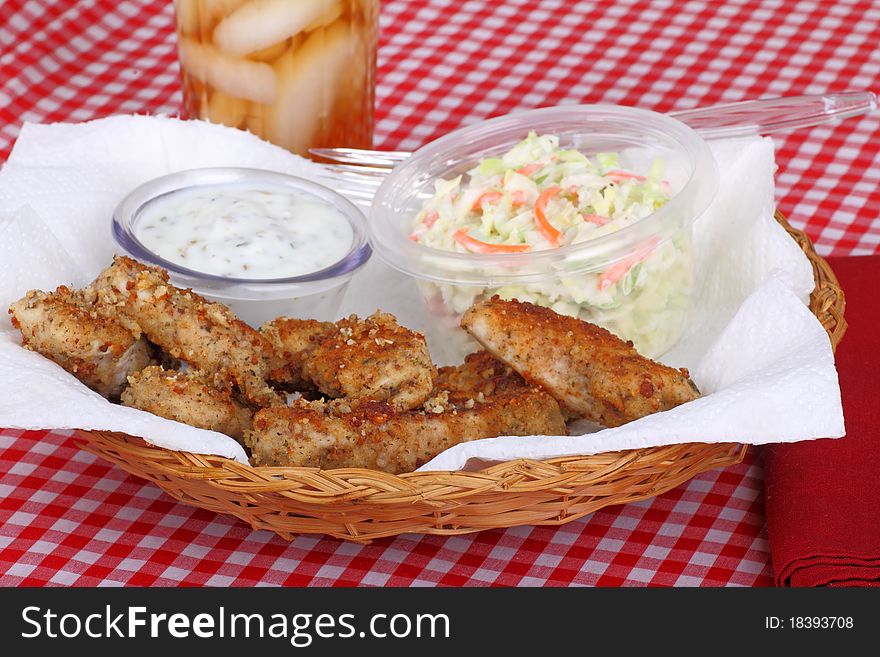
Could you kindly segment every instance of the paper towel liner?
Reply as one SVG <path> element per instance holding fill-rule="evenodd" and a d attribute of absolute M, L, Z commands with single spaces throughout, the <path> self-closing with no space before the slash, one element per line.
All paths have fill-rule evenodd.
<path fill-rule="evenodd" d="M 684 338 L 661 360 L 676 367 L 688 367 L 705 396 L 686 405 L 615 428 L 574 436 L 493 438 L 461 444 L 442 453 L 419 469 L 459 470 L 471 457 L 490 462 L 522 457 L 538 459 L 686 442 L 740 442 L 757 444 L 843 436 L 844 424 L 831 346 L 822 327 L 805 306 L 814 284 L 808 259 L 773 218 L 774 169 L 773 142 L 765 137 L 710 142 L 722 176 L 716 200 L 694 226 L 696 265 L 695 315 Z M 202 122 L 157 117 L 121 116 L 81 124 L 25 125 L 0 177 L 0 303 L 6 306 L 32 288 L 51 289 L 60 284 L 84 285 L 107 265 L 116 249 L 109 231 L 111 210 L 131 188 L 159 175 L 202 166 L 247 166 L 270 169 L 333 184 L 321 167 L 244 132 Z M 244 450 L 231 438 L 107 402 L 49 360 L 20 347 L 20 336 L 7 320 L 0 320 L 0 426 L 24 429 L 78 429 L 120 431 L 161 447 L 226 456 L 246 463 Z M 422 331 L 428 319 L 413 281 L 373 259 L 350 286 L 339 314 L 370 314 L 378 308 L 396 314 L 402 324 Z"/>

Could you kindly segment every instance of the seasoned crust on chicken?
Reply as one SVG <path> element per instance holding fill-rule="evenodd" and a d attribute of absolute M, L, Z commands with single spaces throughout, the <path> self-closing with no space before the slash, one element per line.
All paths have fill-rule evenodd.
<path fill-rule="evenodd" d="M 224 305 L 208 301 L 190 290 L 178 288 L 170 284 L 167 272 L 159 268 L 144 265 L 128 257 L 117 256 L 110 267 L 100 274 L 92 286 L 102 303 L 115 307 L 122 316 L 139 327 L 148 338 L 170 354 L 211 375 L 219 375 L 236 383 L 247 400 L 258 407 L 284 402 L 266 383 L 267 365 L 262 354 L 269 352 L 269 345 L 262 335 L 239 319 Z"/>
<path fill-rule="evenodd" d="M 378 313 L 362 320 L 352 316 L 334 323 L 292 318 L 279 318 L 264 325 L 260 331 L 273 347 L 268 358 L 269 380 L 297 389 L 307 389 L 313 386 L 329 397 L 354 399 L 365 398 L 388 402 L 402 410 L 418 407 L 430 395 L 436 370 L 431 362 L 423 336 L 398 325 L 393 315 Z"/>
<path fill-rule="evenodd" d="M 457 366 L 448 366 L 439 368 L 435 384 L 435 393 L 440 391 L 478 393 L 488 396 L 501 392 L 514 393 L 518 390 L 528 389 L 531 387 L 522 376 L 505 363 L 491 355 L 488 351 L 482 350 L 467 355 L 463 363 Z M 576 420 L 579 416 L 568 409 L 560 406 L 564 421 Z"/>
<path fill-rule="evenodd" d="M 335 330 L 316 339 L 314 347 L 306 352 L 302 366 L 302 375 L 317 386 L 320 391 L 329 396 L 386 401 L 399 410 L 418 408 L 432 392 L 436 369 L 431 360 L 424 336 L 399 325 L 393 315 L 378 312 L 367 318 L 359 319 L 354 315 L 336 322 Z"/>
<path fill-rule="evenodd" d="M 55 292 L 49 293 L 33 290 L 9 307 L 13 325 L 21 331 L 23 346 L 49 358 L 70 372 L 91 389 L 108 398 L 117 398 L 125 386 L 127 376 L 153 362 L 149 343 L 110 317 L 82 293 L 76 292 L 65 286 L 59 286 Z"/>
<path fill-rule="evenodd" d="M 687 371 L 674 369 L 641 356 L 631 345 L 602 328 L 530 303 L 502 300 L 496 296 L 473 306 L 464 313 L 460 324 L 491 353 L 511 366 L 529 382 L 538 384 L 553 396 L 563 407 L 604 426 L 613 427 L 653 413 L 670 409 L 700 396 Z"/>
<path fill-rule="evenodd" d="M 252 462 L 256 465 L 280 465 L 331 468 L 363 467 L 398 473 L 412 471 L 446 449 L 458 443 L 504 435 L 565 435 L 566 428 L 557 403 L 543 391 L 532 389 L 508 393 L 500 392 L 488 398 L 461 393 L 442 392 L 429 400 L 424 410 L 398 411 L 386 402 L 336 400 L 328 403 L 297 400 L 290 408 L 266 408 L 255 415 L 253 430 L 246 433 L 245 444 L 252 449 Z"/>
<path fill-rule="evenodd" d="M 440 367 L 435 382 L 435 390 L 440 391 L 483 393 L 485 395 L 490 395 L 500 388 L 509 389 L 515 387 L 528 387 L 523 378 L 506 364 L 497 359 L 484 349 L 467 355 L 461 365 Z"/>
<path fill-rule="evenodd" d="M 266 357 L 268 366 L 268 379 L 273 382 L 296 389 L 311 387 L 311 383 L 303 378 L 302 366 L 306 353 L 315 346 L 317 339 L 337 329 L 334 323 L 315 320 L 280 317 L 263 325 L 260 331 L 272 347 Z"/>
<path fill-rule="evenodd" d="M 252 425 L 252 411 L 234 399 L 228 387 L 222 388 L 215 387 L 205 375 L 197 372 L 184 373 L 172 370 L 166 370 L 159 366 L 150 366 L 128 377 L 129 385 L 121 395 L 121 404 L 152 413 L 161 417 L 184 423 L 195 427 L 217 431 L 240 440 Z"/>

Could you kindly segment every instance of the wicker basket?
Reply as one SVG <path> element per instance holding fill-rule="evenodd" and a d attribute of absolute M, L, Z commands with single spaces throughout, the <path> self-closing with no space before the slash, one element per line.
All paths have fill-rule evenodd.
<path fill-rule="evenodd" d="M 118 433 L 78 431 L 82 448 L 158 485 L 175 498 L 189 504 L 240 518 L 256 529 L 269 529 L 288 541 L 296 534 L 326 534 L 359 542 L 403 533 L 458 534 L 519 525 L 562 525 L 609 505 L 626 503 L 655 496 L 677 486 L 701 472 L 741 462 L 747 446 L 736 444 L 683 444 L 587 456 L 555 458 L 544 461 L 522 459 L 501 463 L 477 472 L 418 472 L 396 475 L 365 469 L 322 470 L 298 467 L 252 467 L 221 457 L 172 451 L 148 445 L 143 440 Z M 835 347 L 845 331 L 843 294 L 829 265 L 817 255 L 805 234 L 790 227 L 779 213 L 777 218 L 812 262 L 816 283 L 809 306 L 827 331 Z"/>

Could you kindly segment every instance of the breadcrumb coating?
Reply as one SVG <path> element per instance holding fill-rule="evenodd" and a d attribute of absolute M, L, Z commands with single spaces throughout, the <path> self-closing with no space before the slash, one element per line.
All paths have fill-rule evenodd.
<path fill-rule="evenodd" d="M 244 405 L 236 401 L 228 387 L 216 387 L 205 374 L 194 371 L 184 373 L 173 370 L 166 370 L 159 366 L 150 366 L 128 377 L 129 386 L 122 392 L 121 401 L 123 405 L 146 411 L 167 419 L 178 421 L 195 427 L 217 431 L 239 440 L 243 438 L 245 431 L 251 428 L 253 412 Z"/>
<path fill-rule="evenodd" d="M 71 373 L 91 389 L 108 398 L 117 398 L 125 386 L 128 375 L 153 363 L 151 347 L 147 341 L 113 318 L 109 309 L 101 307 L 86 295 L 61 285 L 54 292 L 30 291 L 21 299 L 12 304 L 8 310 L 14 326 L 20 330 L 25 348 L 35 351 L 52 360 Z"/>
<path fill-rule="evenodd" d="M 267 341 L 260 333 L 239 319 L 223 304 L 208 301 L 191 290 L 178 288 L 170 284 L 167 272 L 159 268 L 145 265 L 125 256 L 117 256 L 110 267 L 100 274 L 92 286 L 102 303 L 115 308 L 119 314 L 137 325 L 149 339 L 171 355 L 208 374 L 221 376 L 236 383 L 247 401 L 258 407 L 283 403 L 283 399 L 266 383 L 268 369 L 264 354 L 271 351 Z"/>
<path fill-rule="evenodd" d="M 387 402 L 335 400 L 331 402 L 298 400 L 291 407 L 265 409 L 255 414 L 253 430 L 246 433 L 245 444 L 252 449 L 252 462 L 256 465 L 307 466 L 322 468 L 341 468 L 362 467 L 397 473 L 412 471 L 446 449 L 462 442 L 505 435 L 565 435 L 566 427 L 557 403 L 542 390 L 519 390 L 512 392 L 500 392 L 490 397 L 443 391 L 431 398 L 422 410 L 399 411 Z"/>
<path fill-rule="evenodd" d="M 685 369 L 674 369 L 641 356 L 629 342 L 625 342 L 603 328 L 530 303 L 502 300 L 496 296 L 474 305 L 464 313 L 460 324 L 490 352 L 516 370 L 527 382 L 539 385 L 554 397 L 563 408 L 606 427 L 614 427 L 656 412 L 667 410 L 699 397 L 700 393 Z"/>
<path fill-rule="evenodd" d="M 507 365 L 484 350 L 466 355 L 463 363 L 457 366 L 446 366 L 438 369 L 438 375 L 435 381 L 435 389 L 440 390 L 469 392 L 481 392 L 485 395 L 491 395 L 499 388 L 528 387 L 523 378 Z"/>
<path fill-rule="evenodd" d="M 272 347 L 267 355 L 268 379 L 274 383 L 297 390 L 314 387 L 312 383 L 303 377 L 302 366 L 307 353 L 315 347 L 318 339 L 336 329 L 336 324 L 309 319 L 301 319 L 286 317 L 279 317 L 263 325 L 259 331 Z"/>
<path fill-rule="evenodd" d="M 306 352 L 302 365 L 302 376 L 315 384 L 320 391 L 331 397 L 385 401 L 400 410 L 416 409 L 430 396 L 437 370 L 431 360 L 424 336 L 399 325 L 393 315 L 378 312 L 364 319 L 353 316 L 336 322 L 335 329 L 318 337 L 313 347 Z"/>

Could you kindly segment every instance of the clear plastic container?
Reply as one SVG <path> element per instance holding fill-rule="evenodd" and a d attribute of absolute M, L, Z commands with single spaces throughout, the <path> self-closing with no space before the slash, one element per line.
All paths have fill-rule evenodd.
<path fill-rule="evenodd" d="M 190 170 L 159 177 L 136 188 L 121 201 L 114 212 L 112 220 L 112 232 L 116 241 L 127 254 L 139 260 L 160 266 L 167 270 L 174 285 L 192 289 L 199 294 L 228 306 L 244 321 L 255 327 L 278 316 L 288 316 L 326 320 L 335 320 L 346 288 L 353 275 L 368 261 L 372 251 L 367 242 L 366 220 L 361 211 L 345 198 L 328 188 L 294 176 L 268 171 L 243 168 L 205 168 Z M 137 236 L 138 219 L 142 212 L 151 202 L 177 192 L 203 186 L 228 185 L 238 187 L 248 182 L 289 189 L 315 197 L 339 210 L 349 223 L 353 235 L 352 244 L 344 257 L 324 269 L 295 277 L 264 279 L 233 278 L 214 275 L 189 269 L 163 258 L 144 246 Z"/>
<path fill-rule="evenodd" d="M 431 319 L 425 323 L 432 354 L 439 360 L 454 362 L 476 346 L 458 326 L 460 316 L 471 304 L 492 294 L 534 302 L 603 326 L 633 343 L 642 354 L 655 358 L 668 350 L 681 336 L 687 324 L 692 304 L 693 277 L 692 224 L 714 199 L 717 183 L 716 165 L 706 142 L 686 125 L 665 115 L 641 109 L 609 105 L 586 105 L 537 109 L 504 116 L 460 129 L 425 146 L 393 170 L 376 193 L 370 217 L 371 244 L 378 255 L 391 266 L 416 278 Z M 657 157 L 665 162 L 665 176 L 672 198 L 650 215 L 618 231 L 588 241 L 557 248 L 520 253 L 476 254 L 439 250 L 410 240 L 414 219 L 425 201 L 434 194 L 434 181 L 464 174 L 485 157 L 499 157 L 531 132 L 559 135 L 561 148 L 576 149 L 588 156 L 603 152 L 618 152 L 620 168 L 643 174 Z M 639 261 L 638 277 L 623 276 L 616 285 L 627 285 L 629 289 L 614 289 L 604 300 L 591 293 L 609 267 L 630 268 Z M 650 255 L 634 257 L 645 252 L 645 245 L 650 244 Z"/>
<path fill-rule="evenodd" d="M 183 117 L 199 118 L 249 131 L 307 158 L 309 147 L 371 147 L 373 132 L 376 59 L 378 32 L 379 0 L 174 0 L 183 93 Z"/>

